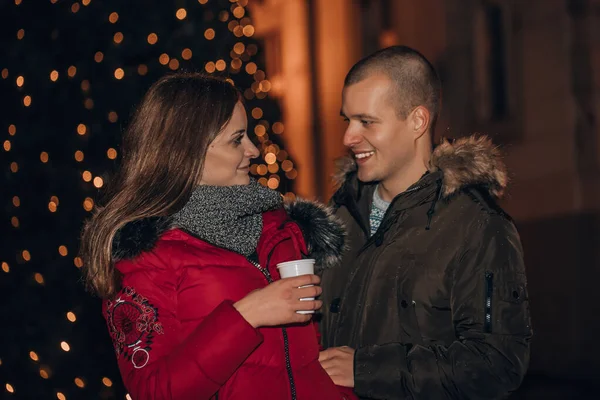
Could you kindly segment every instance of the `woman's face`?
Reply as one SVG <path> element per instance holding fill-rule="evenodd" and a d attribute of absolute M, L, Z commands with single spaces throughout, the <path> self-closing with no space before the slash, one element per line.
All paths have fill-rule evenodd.
<path fill-rule="evenodd" d="M 259 151 L 250 140 L 247 134 L 247 118 L 246 111 L 242 103 L 238 102 L 235 107 L 232 116 L 230 120 L 209 146 L 206 155 L 204 162 L 203 170 L 200 185 L 222 186 L 247 185 L 250 181 L 249 172 L 250 160 L 259 156 Z"/>

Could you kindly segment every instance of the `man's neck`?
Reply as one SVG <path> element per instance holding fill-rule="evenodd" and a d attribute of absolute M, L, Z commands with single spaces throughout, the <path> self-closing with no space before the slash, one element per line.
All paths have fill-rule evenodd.
<path fill-rule="evenodd" d="M 381 199 L 387 202 L 391 202 L 396 196 L 402 193 L 421 179 L 421 178 L 427 171 L 425 164 L 420 160 L 419 160 L 406 168 L 400 171 L 392 177 L 380 182 L 378 186 L 378 191 Z"/>

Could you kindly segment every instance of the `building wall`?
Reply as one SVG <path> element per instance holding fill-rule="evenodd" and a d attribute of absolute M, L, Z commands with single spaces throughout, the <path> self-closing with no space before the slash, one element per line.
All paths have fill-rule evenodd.
<path fill-rule="evenodd" d="M 600 372 L 600 347 L 594 345 L 600 322 L 600 291 L 596 287 L 600 279 L 600 59 L 600 0 L 551 0 L 537 1 L 497 0 L 444 0 L 344 1 L 315 0 L 304 4 L 312 4 L 310 46 L 307 62 L 314 61 L 312 95 L 313 133 L 305 136 L 319 144 L 319 168 L 305 171 L 310 187 L 301 187 L 307 194 L 327 199 L 331 192 L 330 177 L 334 158 L 344 152 L 341 142 L 344 126 L 339 120 L 340 94 L 344 75 L 355 61 L 378 48 L 394 44 L 406 44 L 419 50 L 434 63 L 443 81 L 443 111 L 435 135 L 456 137 L 475 132 L 490 134 L 503 147 L 512 181 L 503 205 L 514 218 L 521 233 L 525 250 L 535 337 L 532 346 L 531 372 L 555 376 L 586 377 Z M 293 104 L 297 97 L 292 91 L 285 91 L 284 102 Z M 295 143 L 287 148 L 294 155 Z M 295 23 L 291 15 L 288 24 Z"/>

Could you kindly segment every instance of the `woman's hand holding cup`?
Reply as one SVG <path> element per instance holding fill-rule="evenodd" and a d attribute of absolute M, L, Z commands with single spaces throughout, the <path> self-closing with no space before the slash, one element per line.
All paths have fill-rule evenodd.
<path fill-rule="evenodd" d="M 313 273 L 299 276 L 284 278 L 270 284 L 264 288 L 253 291 L 233 305 L 246 320 L 255 328 L 263 326 L 274 326 L 295 323 L 301 323 L 309 321 L 313 312 L 321 307 L 322 301 L 313 299 L 322 293 L 322 289 L 318 285 L 321 279 Z"/>

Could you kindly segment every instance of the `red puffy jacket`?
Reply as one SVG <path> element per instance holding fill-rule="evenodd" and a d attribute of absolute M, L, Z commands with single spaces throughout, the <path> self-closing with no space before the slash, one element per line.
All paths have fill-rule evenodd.
<path fill-rule="evenodd" d="M 313 326 L 309 324 L 281 327 L 253 328 L 232 305 L 253 290 L 266 287 L 269 275 L 241 255 L 210 244 L 178 229 L 168 229 L 169 219 L 154 218 L 133 222 L 120 231 L 114 246 L 121 258 L 115 266 L 122 275 L 122 289 L 113 299 L 104 301 L 103 310 L 118 358 L 118 363 L 125 385 L 133 399 L 245 399 L 273 399 L 322 400 L 352 398 L 352 393 L 341 394 L 318 362 L 319 347 Z M 330 261 L 333 256 L 320 246 L 338 234 L 335 229 L 327 231 L 329 235 L 310 241 L 308 248 L 299 225 L 291 221 L 286 211 L 280 209 L 263 213 L 263 230 L 257 249 L 259 264 L 268 270 L 273 280 L 279 279 L 276 263 L 300 258 L 311 250 L 324 262 Z M 308 218 L 309 230 L 319 236 L 324 226 L 314 228 L 315 220 L 314 212 L 319 213 L 316 223 L 323 223 L 330 216 L 322 209 L 314 208 L 312 216 L 304 212 L 311 207 L 306 202 L 300 214 Z"/>

